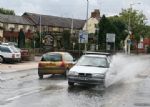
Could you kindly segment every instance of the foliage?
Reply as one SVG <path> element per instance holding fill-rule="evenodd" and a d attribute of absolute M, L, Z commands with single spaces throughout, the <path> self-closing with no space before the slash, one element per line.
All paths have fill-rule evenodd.
<path fill-rule="evenodd" d="M 148 46 L 147 49 L 147 53 L 150 53 L 150 46 Z"/>
<path fill-rule="evenodd" d="M 105 49 L 106 45 L 106 34 L 109 33 L 115 33 L 117 36 L 118 32 L 117 29 L 115 25 L 109 21 L 109 19 L 104 16 L 106 15 L 103 15 L 100 22 L 99 23 L 99 28 L 101 29 L 99 29 L 98 44 L 100 45 L 100 49 Z"/>
<path fill-rule="evenodd" d="M 34 40 L 35 42 L 35 48 L 39 48 L 40 46 L 40 33 L 38 32 L 36 32 L 33 34 L 32 47 L 34 47 Z"/>
<path fill-rule="evenodd" d="M 12 10 L 1 8 L 0 9 L 0 13 L 3 14 L 11 15 L 15 15 L 15 12 Z"/>
<path fill-rule="evenodd" d="M 21 29 L 18 35 L 18 47 L 21 48 L 25 48 L 25 35 L 22 29 Z"/>
<path fill-rule="evenodd" d="M 135 37 L 135 38 L 138 42 L 140 38 L 140 36 L 145 36 L 146 34 L 145 30 L 144 32 L 146 23 L 146 17 L 143 13 L 136 10 L 131 9 L 133 8 L 129 8 L 127 9 L 123 9 L 121 13 L 120 12 L 120 16 L 119 16 L 124 23 L 125 23 L 128 28 L 128 30 L 132 30 L 131 31 Z M 130 24 L 130 28 L 129 25 L 129 23 Z M 129 22 L 130 20 L 130 23 Z"/>
<path fill-rule="evenodd" d="M 125 24 L 121 19 L 119 16 L 112 16 L 114 17 L 109 17 L 109 21 L 116 27 L 117 31 L 118 35 L 117 33 L 116 40 L 116 47 L 118 48 L 122 48 L 121 44 L 120 46 L 122 40 L 126 40 L 125 39 L 127 35 L 127 29 L 126 31 L 127 28 Z"/>
<path fill-rule="evenodd" d="M 62 37 L 63 47 L 65 49 L 70 49 L 70 37 L 71 35 L 69 30 L 64 30 L 62 34 L 63 39 Z"/>

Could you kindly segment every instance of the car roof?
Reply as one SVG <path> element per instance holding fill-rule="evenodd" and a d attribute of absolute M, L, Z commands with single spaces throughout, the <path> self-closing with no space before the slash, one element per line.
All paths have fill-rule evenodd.
<path fill-rule="evenodd" d="M 97 57 L 107 58 L 107 56 L 105 55 L 91 54 L 84 54 L 86 55 L 82 55 L 84 56 Z"/>
<path fill-rule="evenodd" d="M 47 53 L 46 53 L 43 55 L 48 54 L 60 54 L 62 55 L 69 52 L 49 52 Z"/>
<path fill-rule="evenodd" d="M 13 47 L 9 45 L 4 45 L 0 44 L 1 47 Z"/>
<path fill-rule="evenodd" d="M 96 52 L 90 51 L 86 51 L 82 53 L 87 54 L 92 54 L 99 55 L 103 55 L 110 56 L 112 54 L 105 52 Z"/>

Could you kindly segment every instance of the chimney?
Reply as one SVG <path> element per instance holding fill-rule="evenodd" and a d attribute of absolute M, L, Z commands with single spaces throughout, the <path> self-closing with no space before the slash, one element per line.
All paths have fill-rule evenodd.
<path fill-rule="evenodd" d="M 95 9 L 94 12 L 91 12 L 91 18 L 95 18 L 100 19 L 100 13 L 99 9 Z"/>

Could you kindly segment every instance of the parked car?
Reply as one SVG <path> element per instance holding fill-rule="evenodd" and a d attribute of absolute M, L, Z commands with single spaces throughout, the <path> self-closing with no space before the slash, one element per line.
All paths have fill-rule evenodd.
<path fill-rule="evenodd" d="M 84 54 L 86 55 L 82 55 L 81 57 L 75 65 L 69 70 L 68 77 L 68 85 L 73 87 L 74 83 L 85 84 L 91 84 L 105 86 L 105 78 L 106 74 L 109 70 L 109 66 L 110 64 L 108 60 L 107 56 L 103 55 L 91 54 Z"/>
<path fill-rule="evenodd" d="M 67 52 L 50 52 L 48 53 L 47 53 L 43 55 L 42 56 L 41 60 L 38 65 L 38 72 L 39 78 L 41 78 L 42 80 L 43 76 L 43 75 L 50 74 L 65 74 L 63 75 L 67 76 L 69 69 L 73 66 L 74 62 L 73 64 L 73 58 L 71 54 Z"/>
<path fill-rule="evenodd" d="M 30 54 L 29 49 L 26 49 L 22 48 L 21 50 L 20 48 L 21 55 L 21 59 L 25 61 L 30 60 Z"/>
<path fill-rule="evenodd" d="M 21 56 L 21 60 L 29 60 L 30 56 L 30 53 L 28 49 L 24 49 L 24 48 L 21 49 L 17 47 L 17 43 L 13 42 L 2 42 L 1 45 L 10 46 L 14 46 L 19 52 L 20 50 Z"/>
<path fill-rule="evenodd" d="M 19 51 L 13 46 L 11 46 L 7 45 L 9 46 L 5 45 L 0 45 L 0 63 L 3 63 L 4 61 L 11 62 L 9 61 L 13 62 L 17 62 L 15 61 L 20 62 L 21 60 L 21 55 L 20 51 Z"/>

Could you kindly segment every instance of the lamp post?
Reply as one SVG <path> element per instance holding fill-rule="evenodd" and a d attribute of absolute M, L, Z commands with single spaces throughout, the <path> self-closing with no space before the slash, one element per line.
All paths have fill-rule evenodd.
<path fill-rule="evenodd" d="M 40 50 L 41 48 L 41 14 L 40 17 L 40 30 L 39 28 L 40 34 Z"/>
<path fill-rule="evenodd" d="M 130 34 L 131 32 L 131 14 L 130 13 L 132 12 L 132 6 L 138 4 L 142 4 L 138 2 L 139 3 L 134 3 L 130 4 L 130 6 L 131 12 L 129 10 L 129 21 L 128 28 Z"/>
<path fill-rule="evenodd" d="M 87 7 L 86 20 L 86 30 L 87 36 L 86 34 L 87 38 L 88 41 L 88 11 L 89 5 L 89 1 L 87 0 Z M 86 40 L 85 43 L 85 51 L 87 51 L 87 49 L 86 42 L 87 42 Z"/>
<path fill-rule="evenodd" d="M 127 52 L 129 55 L 130 53 L 131 48 L 130 50 L 131 45 L 130 47 L 131 43 L 130 36 L 132 32 L 131 29 L 131 18 L 132 6 L 138 4 L 142 4 L 140 3 L 133 3 L 129 5 L 131 6 L 130 7 L 131 11 L 129 11 L 129 18 L 128 27 L 128 31 L 129 35 L 127 36 L 129 36 L 127 40 L 127 49 L 125 50 L 129 50 Z"/>
<path fill-rule="evenodd" d="M 96 36 L 97 39 L 96 50 L 98 50 L 98 46 L 99 40 L 98 42 L 99 36 L 98 38 L 99 34 L 99 27 L 100 26 L 96 25 L 96 34 L 97 38 Z"/>

